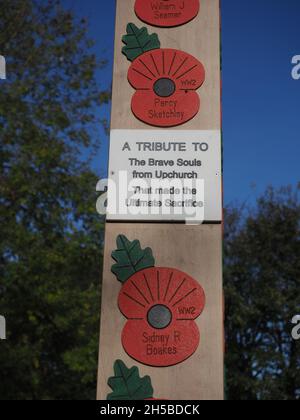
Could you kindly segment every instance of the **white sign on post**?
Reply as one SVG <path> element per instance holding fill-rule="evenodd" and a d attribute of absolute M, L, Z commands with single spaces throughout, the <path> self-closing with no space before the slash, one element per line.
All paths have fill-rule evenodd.
<path fill-rule="evenodd" d="M 221 136 L 220 131 L 143 130 L 111 130 L 107 220 L 114 221 L 178 221 L 191 223 L 214 222 L 222 222 L 222 198 L 221 145 Z"/>

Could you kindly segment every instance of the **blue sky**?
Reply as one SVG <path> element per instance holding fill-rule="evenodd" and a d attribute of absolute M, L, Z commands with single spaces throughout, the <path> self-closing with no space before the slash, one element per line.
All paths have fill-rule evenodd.
<path fill-rule="evenodd" d="M 262 193 L 268 185 L 280 186 L 290 184 L 294 185 L 299 181 L 300 131 L 300 81 L 293 80 L 291 76 L 292 65 L 291 60 L 294 55 L 300 55 L 300 0 L 222 0 L 223 117 L 224 155 L 224 183 L 225 203 L 234 202 L 253 202 L 256 196 Z M 111 83 L 112 75 L 115 9 L 114 0 L 62 0 L 65 4 L 73 9 L 77 15 L 87 17 L 89 21 L 89 35 L 96 40 L 95 50 L 99 58 L 107 57 L 108 66 L 98 76 L 100 86 L 104 88 Z M 93 165 L 99 176 L 106 174 L 108 153 L 108 140 L 102 131 L 101 147 Z M 98 113 L 109 118 L 109 107 L 105 107 Z"/>

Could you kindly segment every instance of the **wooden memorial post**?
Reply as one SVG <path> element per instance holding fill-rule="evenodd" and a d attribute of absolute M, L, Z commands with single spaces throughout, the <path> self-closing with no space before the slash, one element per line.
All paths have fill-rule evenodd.
<path fill-rule="evenodd" d="M 220 19 L 219 0 L 117 0 L 115 52 L 112 105 L 109 177 L 108 210 L 106 227 L 98 382 L 98 400 L 146 399 L 189 400 L 221 400 L 224 396 L 224 357 L 222 263 L 221 87 L 220 72 Z"/>

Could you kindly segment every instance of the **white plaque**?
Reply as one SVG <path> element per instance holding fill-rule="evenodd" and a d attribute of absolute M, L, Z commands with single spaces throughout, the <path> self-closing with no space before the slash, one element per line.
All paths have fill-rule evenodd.
<path fill-rule="evenodd" d="M 107 220 L 114 221 L 175 221 L 191 223 L 214 222 L 222 222 L 222 181 L 221 158 L 221 131 L 142 130 L 112 130 L 110 140 L 110 151 Z"/>

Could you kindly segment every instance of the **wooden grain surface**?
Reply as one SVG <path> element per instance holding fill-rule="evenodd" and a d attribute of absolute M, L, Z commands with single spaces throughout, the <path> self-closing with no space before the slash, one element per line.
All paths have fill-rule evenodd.
<path fill-rule="evenodd" d="M 221 119 L 220 92 L 220 43 L 219 0 L 201 0 L 201 13 L 191 22 L 176 28 L 157 28 L 145 24 L 138 19 L 134 12 L 134 6 L 135 0 L 117 0 L 117 6 L 113 87 L 112 108 L 111 129 L 146 129 L 150 127 L 135 118 L 131 111 L 131 98 L 135 91 L 127 82 L 127 73 L 131 63 L 127 59 L 121 52 L 123 46 L 122 37 L 126 32 L 127 23 L 132 22 L 139 27 L 147 26 L 150 33 L 158 33 L 162 48 L 170 48 L 182 50 L 193 55 L 203 63 L 206 71 L 206 79 L 204 84 L 198 91 L 201 102 L 201 111 L 193 120 L 176 128 L 180 130 L 209 130 L 220 129 Z"/>
<path fill-rule="evenodd" d="M 177 224 L 107 223 L 106 230 L 102 300 L 98 386 L 97 399 L 105 400 L 110 390 L 106 382 L 113 373 L 113 364 L 116 359 L 121 359 L 130 367 L 134 365 L 139 367 L 141 375 L 151 375 L 156 398 L 165 398 L 171 400 L 223 400 L 223 342 L 222 253 L 222 224 L 191 226 Z M 115 248 L 117 234 L 124 234 L 130 239 L 139 239 L 143 247 L 152 247 L 156 260 L 156 265 L 175 268 L 186 272 L 200 282 L 205 291 L 207 301 L 204 312 L 197 320 L 201 335 L 201 343 L 195 354 L 185 362 L 175 366 L 166 368 L 158 368 L 148 367 L 132 360 L 125 352 L 121 343 L 121 333 L 126 321 L 118 309 L 117 298 L 121 285 L 111 272 L 111 253 Z M 181 130 L 207 130 L 220 129 L 221 120 L 220 103 L 220 48 L 219 25 L 219 0 L 201 0 L 201 11 L 198 17 L 187 25 L 172 29 L 155 28 L 142 23 L 134 14 L 134 0 L 117 0 L 117 10 L 111 129 L 149 129 L 150 127 L 138 121 L 131 112 L 130 107 L 131 98 L 134 91 L 127 81 L 127 73 L 130 63 L 121 53 L 122 45 L 121 39 L 126 30 L 127 22 L 133 22 L 139 26 L 147 26 L 150 32 L 158 33 L 162 47 L 180 49 L 192 54 L 204 64 L 206 71 L 206 82 L 198 91 L 201 98 L 202 110 L 193 120 L 176 129 Z"/>
<path fill-rule="evenodd" d="M 177 399 L 211 400 L 223 398 L 223 352 L 222 271 L 222 225 L 212 225 L 192 226 L 165 224 L 107 224 L 106 229 L 105 260 L 102 295 L 100 354 L 98 393 L 98 399 L 105 399 L 110 390 L 107 384 L 107 378 L 113 374 L 113 364 L 116 359 L 121 359 L 129 366 L 138 366 L 142 375 L 151 375 L 156 398 Z M 143 247 L 151 246 L 158 266 L 176 268 L 187 273 L 200 282 L 206 294 L 206 305 L 204 311 L 197 321 L 201 336 L 201 342 L 197 351 L 190 359 L 174 367 L 162 368 L 154 368 L 139 364 L 126 355 L 120 340 L 122 330 L 126 320 L 121 314 L 117 306 L 117 300 L 121 285 L 111 271 L 112 260 L 110 255 L 115 248 L 115 242 L 117 235 L 123 233 L 130 239 L 139 239 Z"/>

